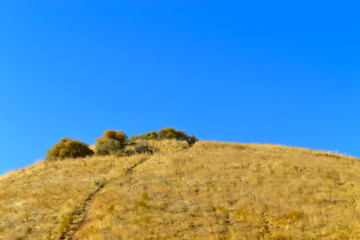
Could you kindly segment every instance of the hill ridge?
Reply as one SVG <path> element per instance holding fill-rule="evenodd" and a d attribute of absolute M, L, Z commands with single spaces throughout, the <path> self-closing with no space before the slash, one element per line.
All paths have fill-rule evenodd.
<path fill-rule="evenodd" d="M 58 161 L 43 161 L 10 173 L 0 179 L 0 240 L 11 239 L 144 239 L 148 238 L 161 239 L 360 239 L 360 186 L 360 162 L 358 158 L 314 150 L 276 145 L 249 144 L 199 141 L 189 148 L 181 142 L 154 142 L 161 151 L 151 154 L 136 154 L 128 157 L 106 156 L 96 156 Z"/>

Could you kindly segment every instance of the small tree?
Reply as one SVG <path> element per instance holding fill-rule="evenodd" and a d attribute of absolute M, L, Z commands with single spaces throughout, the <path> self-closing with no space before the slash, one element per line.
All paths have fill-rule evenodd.
<path fill-rule="evenodd" d="M 61 160 L 67 158 L 73 158 L 89 156 L 93 155 L 94 152 L 88 147 L 88 145 L 83 142 L 81 142 L 77 140 L 73 140 L 69 138 L 66 137 L 62 139 L 49 150 L 48 149 L 47 155 L 45 159 L 51 161 L 57 160 Z"/>
<path fill-rule="evenodd" d="M 114 154 L 118 155 L 122 153 L 127 141 L 127 136 L 121 131 L 117 132 L 113 130 L 109 130 L 104 132 L 103 136 L 97 139 L 96 142 L 96 150 L 97 154 L 101 155 L 105 155 Z"/>

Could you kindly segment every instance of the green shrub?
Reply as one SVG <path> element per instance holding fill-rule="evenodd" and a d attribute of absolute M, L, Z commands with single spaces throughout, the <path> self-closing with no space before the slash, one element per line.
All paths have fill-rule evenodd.
<path fill-rule="evenodd" d="M 170 128 L 170 127 L 168 128 L 161 129 L 157 132 L 159 132 L 159 138 L 162 139 L 174 139 L 172 138 L 178 139 L 184 137 L 186 135 L 184 131 L 176 130 L 174 128 Z"/>
<path fill-rule="evenodd" d="M 195 143 L 195 142 L 199 140 L 193 135 L 190 136 L 185 133 L 185 131 L 177 130 L 176 130 L 173 128 L 164 128 L 166 129 L 161 129 L 158 131 L 160 140 L 161 139 L 176 139 L 182 141 L 186 141 L 191 145 Z"/>
<path fill-rule="evenodd" d="M 127 136 L 121 131 L 115 132 L 117 131 L 111 130 L 107 130 L 109 131 L 105 131 L 102 137 L 97 139 L 96 142 L 96 150 L 97 154 L 102 155 L 107 155 L 112 154 L 117 155 L 121 155 L 125 152 L 123 150 L 126 144 L 127 140 Z"/>
<path fill-rule="evenodd" d="M 138 140 L 154 140 L 159 139 L 159 136 L 157 132 L 153 131 L 150 132 L 145 134 L 140 135 L 136 135 L 132 136 L 129 140 L 129 144 L 133 144 Z"/>
<path fill-rule="evenodd" d="M 170 139 L 174 139 L 182 141 L 186 141 L 191 145 L 195 143 L 195 142 L 199 140 L 193 135 L 190 136 L 185 133 L 185 131 L 177 130 L 173 129 L 175 128 L 167 128 L 161 129 L 157 132 L 153 131 L 145 134 L 132 136 L 129 141 L 129 144 L 134 144 L 139 140 L 151 140 Z"/>
<path fill-rule="evenodd" d="M 69 138 L 66 137 L 62 139 L 49 150 L 48 149 L 47 155 L 45 159 L 50 161 L 57 160 L 61 160 L 67 158 L 72 158 L 83 157 L 93 155 L 94 152 L 89 148 L 87 144 L 84 143 L 77 140 L 73 140 Z"/>
<path fill-rule="evenodd" d="M 104 132 L 103 137 L 102 137 L 96 140 L 99 141 L 103 140 L 102 139 L 106 140 L 107 139 L 113 139 L 119 141 L 121 145 L 125 145 L 127 140 L 127 137 L 124 132 L 120 131 L 117 132 L 113 130 L 109 130 Z"/>
<path fill-rule="evenodd" d="M 192 145 L 197 141 L 199 140 L 193 135 L 190 136 L 186 135 L 183 137 L 181 137 L 183 138 L 178 140 L 185 140 L 191 145 Z"/>
<path fill-rule="evenodd" d="M 138 139 L 139 139 L 137 135 L 132 136 L 128 141 L 127 144 L 130 145 L 134 145 Z"/>
<path fill-rule="evenodd" d="M 154 140 L 159 138 L 159 134 L 157 132 L 153 131 L 152 131 L 148 133 L 147 133 L 144 135 L 147 140 Z"/>
<path fill-rule="evenodd" d="M 100 141 L 97 142 L 96 147 L 96 153 L 99 155 L 121 155 L 125 152 L 123 150 L 124 146 L 122 145 L 120 141 L 114 139 L 108 138 L 109 139 L 104 139 Z"/>

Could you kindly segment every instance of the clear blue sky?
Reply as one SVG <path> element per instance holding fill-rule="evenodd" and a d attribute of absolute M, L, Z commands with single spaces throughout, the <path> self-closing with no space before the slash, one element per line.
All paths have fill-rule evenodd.
<path fill-rule="evenodd" d="M 209 0 L 179 1 L 68 0 L 1 0 L 0 8 L 0 173 L 26 166 L 44 158 L 48 149 L 65 136 L 92 144 L 107 129 L 122 130 L 129 136 L 171 126 L 195 135 L 202 140 L 211 140 L 282 144 L 344 153 L 360 157 L 360 28 L 359 1 L 264 1 L 213 1 Z"/>

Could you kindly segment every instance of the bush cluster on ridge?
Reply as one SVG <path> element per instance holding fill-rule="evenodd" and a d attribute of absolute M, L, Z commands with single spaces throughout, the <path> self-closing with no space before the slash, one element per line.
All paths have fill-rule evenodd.
<path fill-rule="evenodd" d="M 186 141 L 191 147 L 198 139 L 193 135 L 187 135 L 184 131 L 176 130 L 173 128 L 165 128 L 158 131 L 159 132 L 153 131 L 145 134 L 132 136 L 129 140 L 125 133 L 121 131 L 109 130 L 105 131 L 102 137 L 96 139 L 95 152 L 89 148 L 87 144 L 77 140 L 73 140 L 66 137 L 61 140 L 57 143 L 48 151 L 45 159 L 50 161 L 61 160 L 67 158 L 74 158 L 90 156 L 94 154 L 101 155 L 116 155 L 120 156 L 129 155 L 137 153 L 153 153 L 158 150 L 146 142 L 149 140 L 155 140 L 174 139 L 180 141 Z M 133 146 L 133 150 L 125 149 L 127 146 Z"/>
<path fill-rule="evenodd" d="M 132 136 L 129 141 L 130 141 L 130 143 L 140 139 L 141 140 L 153 140 L 170 139 L 174 139 L 184 141 L 182 140 L 187 141 L 190 145 L 194 144 L 197 140 L 197 138 L 193 135 L 190 136 L 185 133 L 185 131 L 177 130 L 173 129 L 175 128 L 167 128 L 161 129 L 157 132 L 153 131 L 145 134 Z"/>

